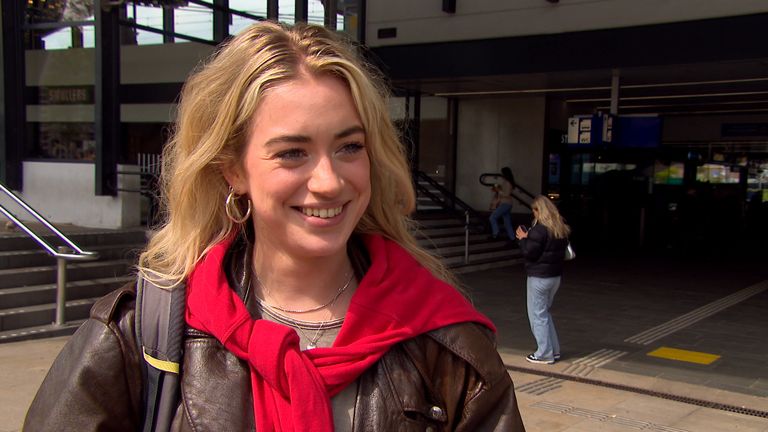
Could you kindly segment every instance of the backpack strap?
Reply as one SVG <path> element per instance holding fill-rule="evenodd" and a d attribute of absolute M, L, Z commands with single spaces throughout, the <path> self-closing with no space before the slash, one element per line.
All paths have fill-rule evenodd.
<path fill-rule="evenodd" d="M 179 284 L 171 288 L 162 288 L 140 275 L 137 284 L 136 326 L 137 342 L 143 355 L 144 395 L 144 415 L 143 432 L 168 432 L 177 407 L 180 383 L 181 361 L 183 357 L 183 339 L 185 327 L 185 319 L 184 315 L 186 304 L 184 283 Z"/>

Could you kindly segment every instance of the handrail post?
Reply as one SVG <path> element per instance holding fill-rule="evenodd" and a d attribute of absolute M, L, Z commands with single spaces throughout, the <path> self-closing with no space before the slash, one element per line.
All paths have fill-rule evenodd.
<path fill-rule="evenodd" d="M 66 321 L 65 313 L 66 301 L 66 286 L 67 282 L 66 267 L 67 263 L 65 258 L 59 256 L 57 259 L 57 289 L 56 312 L 56 317 L 55 326 L 63 326 Z M 61 254 L 66 254 L 71 252 L 71 249 L 65 246 L 59 246 L 57 251 Z"/>
<path fill-rule="evenodd" d="M 465 244 L 464 263 L 467 264 L 469 263 L 469 232 L 470 220 L 469 211 L 465 209 Z"/>

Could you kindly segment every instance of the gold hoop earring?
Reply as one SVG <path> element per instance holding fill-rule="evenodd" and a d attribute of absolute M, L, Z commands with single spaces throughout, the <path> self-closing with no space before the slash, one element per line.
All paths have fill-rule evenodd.
<path fill-rule="evenodd" d="M 248 198 L 247 203 L 248 207 L 244 216 L 240 216 L 241 213 L 240 209 L 237 206 L 237 200 L 243 195 L 236 195 L 234 190 L 232 186 L 230 186 L 228 195 L 225 202 L 225 212 L 228 217 L 233 223 L 237 224 L 241 224 L 245 222 L 250 217 L 252 209 L 252 205 L 250 200 Z M 235 214 L 239 216 L 239 218 L 235 216 Z"/>

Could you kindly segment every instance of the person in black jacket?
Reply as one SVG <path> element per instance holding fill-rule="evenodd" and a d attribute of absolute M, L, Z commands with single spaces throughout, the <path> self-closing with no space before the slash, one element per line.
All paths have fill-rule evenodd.
<path fill-rule="evenodd" d="M 549 310 L 560 285 L 563 265 L 570 229 L 551 200 L 544 196 L 539 196 L 531 203 L 534 219 L 531 229 L 527 230 L 522 226 L 517 228 L 516 235 L 524 257 L 527 276 L 527 306 L 530 325 L 538 346 L 536 351 L 525 358 L 530 362 L 541 364 L 552 364 L 560 358 L 560 346 L 553 319 Z"/>

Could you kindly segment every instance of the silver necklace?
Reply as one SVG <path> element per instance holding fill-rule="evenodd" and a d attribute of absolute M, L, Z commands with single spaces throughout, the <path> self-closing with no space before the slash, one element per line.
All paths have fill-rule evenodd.
<path fill-rule="evenodd" d="M 307 342 L 305 349 L 309 350 L 317 348 L 319 339 L 322 337 L 329 328 L 325 327 L 330 323 L 338 321 L 333 319 L 332 318 L 332 312 L 329 308 L 327 318 L 318 322 L 319 323 L 319 327 L 315 329 L 314 336 L 311 336 L 305 332 L 300 322 L 273 309 L 259 298 L 255 295 L 254 297 L 263 314 L 267 313 L 272 316 L 277 318 L 278 322 L 282 322 L 298 331 L 304 338 Z"/>
<path fill-rule="evenodd" d="M 354 276 L 354 272 L 351 272 L 344 285 L 340 287 L 331 299 L 324 304 L 314 307 L 306 309 L 290 309 L 268 303 L 257 296 L 256 297 L 260 304 L 270 309 L 276 310 L 285 313 L 289 313 L 300 314 L 314 312 L 332 305 L 350 285 Z M 259 285 L 266 291 L 269 292 L 261 281 L 258 276 L 254 274 L 254 278 Z"/>
<path fill-rule="evenodd" d="M 306 338 L 308 342 L 305 349 L 309 350 L 317 348 L 317 344 L 319 340 L 325 332 L 324 329 L 325 325 L 329 322 L 332 315 L 329 310 L 329 315 L 327 320 L 321 321 L 320 324 L 313 337 L 311 337 L 306 333 L 303 330 L 298 324 L 295 328 Z"/>

